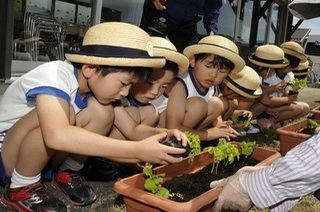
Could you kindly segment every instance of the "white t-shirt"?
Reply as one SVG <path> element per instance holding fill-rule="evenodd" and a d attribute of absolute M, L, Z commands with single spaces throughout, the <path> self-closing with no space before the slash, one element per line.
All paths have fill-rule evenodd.
<path fill-rule="evenodd" d="M 87 106 L 87 102 L 89 95 L 82 100 L 78 92 L 79 85 L 77 78 L 78 71 L 74 68 L 72 64 L 66 61 L 52 61 L 39 66 L 23 75 L 12 83 L 5 92 L 0 102 L 0 132 L 8 129 L 21 118 L 36 107 L 35 101 L 37 94 L 47 94 L 59 97 L 70 103 L 73 107 L 76 114 Z"/>
<path fill-rule="evenodd" d="M 208 102 L 218 91 L 219 94 L 219 90 L 218 86 L 213 86 L 209 88 L 206 92 L 202 92 L 198 87 L 195 81 L 192 71 L 192 69 L 189 69 L 189 70 L 178 77 L 177 76 L 177 80 L 179 80 L 183 84 L 186 91 L 186 99 L 193 97 L 200 97 L 204 99 Z M 157 99 L 150 102 L 156 106 L 157 106 L 159 113 L 161 113 L 165 110 L 167 106 L 168 100 L 167 96 L 163 95 L 162 95 Z"/>
<path fill-rule="evenodd" d="M 287 73 L 284 77 L 279 75 L 275 72 L 274 74 L 267 78 L 264 78 L 262 81 L 262 86 L 271 86 L 279 84 L 283 79 L 287 84 L 292 79 L 294 79 L 294 74 L 291 72 Z M 283 96 L 283 92 L 276 92 L 278 91 L 271 93 L 270 96 Z"/>

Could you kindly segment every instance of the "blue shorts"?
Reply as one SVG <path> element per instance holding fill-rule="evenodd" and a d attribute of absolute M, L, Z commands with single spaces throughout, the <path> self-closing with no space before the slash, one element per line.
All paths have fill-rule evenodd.
<path fill-rule="evenodd" d="M 10 182 L 10 178 L 6 177 L 6 175 L 4 165 L 2 159 L 1 153 L 2 145 L 4 138 L 6 134 L 6 131 L 0 133 L 0 184 L 5 184 L 9 182 Z"/>
<path fill-rule="evenodd" d="M 7 130 L 3 132 L 0 132 L 0 184 L 5 184 L 10 183 L 10 178 L 12 177 L 7 177 L 5 172 L 5 168 L 3 162 L 1 154 L 1 151 L 2 143 L 6 135 Z M 54 172 L 53 171 L 51 168 L 51 161 L 49 161 L 45 168 L 43 170 L 41 174 L 42 181 L 43 180 L 52 180 Z"/>

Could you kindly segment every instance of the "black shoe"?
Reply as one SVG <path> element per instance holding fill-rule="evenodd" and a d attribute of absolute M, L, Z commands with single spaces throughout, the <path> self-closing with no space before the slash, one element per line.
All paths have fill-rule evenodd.
<path fill-rule="evenodd" d="M 4 189 L 4 193 L 1 197 L 0 204 L 7 209 L 11 210 L 15 210 L 21 212 L 30 212 L 34 211 L 49 212 L 67 212 L 67 208 L 65 204 L 57 198 L 50 196 L 45 185 L 41 182 L 38 182 L 27 186 L 16 188 L 11 189 L 8 183 Z"/>
<path fill-rule="evenodd" d="M 59 172 L 55 174 L 53 179 L 52 181 L 52 185 L 55 189 L 63 191 L 67 196 L 67 201 L 73 204 L 73 205 L 82 206 L 87 205 L 93 203 L 96 199 L 96 195 L 93 190 L 92 188 L 87 185 L 84 184 L 84 180 L 85 180 L 82 175 L 79 174 L 81 173 L 70 171 L 62 171 L 64 172 Z"/>

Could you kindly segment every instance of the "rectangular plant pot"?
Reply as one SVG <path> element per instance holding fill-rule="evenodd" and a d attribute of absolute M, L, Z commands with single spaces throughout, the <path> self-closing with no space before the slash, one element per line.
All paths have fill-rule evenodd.
<path fill-rule="evenodd" d="M 280 143 L 280 152 L 283 157 L 289 150 L 290 150 L 302 142 L 308 139 L 312 135 L 301 133 L 300 131 L 308 127 L 308 123 L 307 119 L 306 119 L 293 123 L 292 123 L 277 129 L 277 134 L 279 135 Z"/>
<path fill-rule="evenodd" d="M 220 194 L 222 188 L 214 188 L 187 202 L 176 202 L 168 199 L 162 198 L 144 190 L 145 175 L 141 173 L 117 181 L 114 186 L 114 190 L 119 194 L 123 195 L 126 208 L 128 212 L 154 212 L 165 211 L 176 212 L 187 211 L 185 212 L 194 211 L 212 211 L 213 204 Z M 179 176 L 186 173 L 195 173 L 209 164 L 213 161 L 212 155 L 207 152 L 203 152 L 195 157 L 193 162 L 190 162 L 190 157 L 184 158 L 181 162 L 158 167 L 154 169 L 156 174 L 165 173 L 165 177 L 164 181 L 171 179 L 176 176 Z M 282 156 L 276 151 L 260 147 L 256 147 L 253 153 L 253 158 L 261 162 L 257 165 L 269 165 Z"/>

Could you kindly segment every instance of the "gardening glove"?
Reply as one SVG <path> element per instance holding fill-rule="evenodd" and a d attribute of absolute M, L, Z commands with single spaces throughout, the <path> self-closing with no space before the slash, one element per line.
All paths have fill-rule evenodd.
<path fill-rule="evenodd" d="M 210 185 L 211 188 L 222 186 L 224 187 L 213 207 L 213 212 L 219 212 L 223 209 L 229 209 L 234 210 L 245 211 L 249 210 L 252 204 L 251 200 L 248 194 L 246 184 L 246 178 L 249 173 L 260 169 L 265 167 L 263 166 L 252 166 L 254 167 L 247 166 L 249 167 L 244 167 L 239 170 L 232 176 L 225 179 L 220 180 L 211 182 Z"/>

